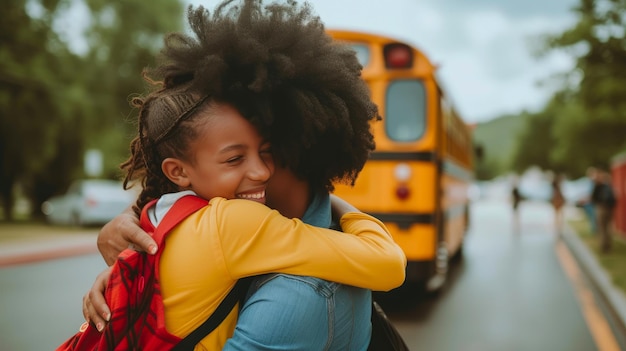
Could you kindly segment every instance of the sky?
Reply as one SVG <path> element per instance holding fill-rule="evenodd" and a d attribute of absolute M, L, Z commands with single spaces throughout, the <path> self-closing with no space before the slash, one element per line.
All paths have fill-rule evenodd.
<path fill-rule="evenodd" d="M 464 120 L 469 123 L 483 122 L 507 114 L 516 114 L 525 110 L 533 112 L 541 110 L 558 86 L 551 77 L 570 70 L 574 67 L 574 59 L 563 51 L 552 51 L 540 57 L 533 54 L 533 48 L 541 44 L 541 36 L 560 33 L 574 25 L 577 19 L 572 9 L 580 0 L 308 0 L 328 29 L 343 29 L 360 30 L 389 36 L 416 46 L 426 54 L 439 68 L 440 83 Z M 213 9 L 219 0 L 184 0 L 188 3 Z M 80 1 L 75 1 L 74 10 L 80 12 Z"/>
<path fill-rule="evenodd" d="M 579 0 L 310 0 L 313 9 L 329 29 L 355 29 L 387 35 L 414 45 L 426 53 L 434 63 L 439 65 L 439 75 L 443 86 L 461 116 L 469 123 L 483 122 L 510 113 L 517 113 L 523 110 L 538 111 L 543 107 L 554 91 L 556 86 L 550 78 L 557 73 L 570 70 L 574 65 L 573 58 L 564 52 L 552 52 L 542 57 L 533 54 L 533 46 L 537 46 L 541 35 L 561 32 L 571 27 L 576 21 L 575 14 L 571 10 Z M 193 5 L 201 4 L 212 9 L 217 0 L 186 0 Z"/>

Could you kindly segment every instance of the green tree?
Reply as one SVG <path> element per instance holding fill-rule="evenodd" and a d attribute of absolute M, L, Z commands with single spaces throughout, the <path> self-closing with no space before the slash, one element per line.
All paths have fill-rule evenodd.
<path fill-rule="evenodd" d="M 576 59 L 576 68 L 570 75 L 569 83 L 559 95 L 561 110 L 554 125 L 558 142 L 552 155 L 555 162 L 571 165 L 572 171 L 579 172 L 591 165 L 606 167 L 611 157 L 626 147 L 626 83 L 626 39 L 626 0 L 581 0 L 576 10 L 579 19 L 574 27 L 548 40 L 548 49 L 553 50 L 567 49 Z"/>
<path fill-rule="evenodd" d="M 129 103 L 129 96 L 143 92 L 146 88 L 140 74 L 144 68 L 153 64 L 155 53 L 161 48 L 163 35 L 167 32 L 182 29 L 183 7 L 179 1 L 163 0 L 144 1 L 140 0 L 111 1 L 101 0 L 85 0 L 91 12 L 91 21 L 87 33 L 89 51 L 85 58 L 88 63 L 83 74 L 86 89 L 92 97 L 86 127 L 87 140 L 86 147 L 102 150 L 105 156 L 105 173 L 110 175 L 118 173 L 118 166 L 125 158 L 128 153 L 128 145 L 132 135 L 135 131 L 133 125 L 127 122 L 132 112 Z"/>
<path fill-rule="evenodd" d="M 3 9 L 0 13 L 0 40 L 3 44 L 0 48 L 0 185 L 0 197 L 2 201 L 4 218 L 11 220 L 14 201 L 14 188 L 17 183 L 28 179 L 37 172 L 50 172 L 48 165 L 57 153 L 55 142 L 60 136 L 59 125 L 69 122 L 70 116 L 64 114 L 62 87 L 72 85 L 71 77 L 64 75 L 63 66 L 66 60 L 71 60 L 72 56 L 51 28 L 54 14 L 65 3 L 61 1 L 46 1 L 37 7 L 31 4 L 36 17 L 26 12 L 26 1 L 11 0 L 3 3 Z"/>
<path fill-rule="evenodd" d="M 512 159 L 512 168 L 516 173 L 521 174 L 529 168 L 533 166 L 537 166 L 543 169 L 552 169 L 553 165 L 550 159 L 550 150 L 556 144 L 551 132 L 553 123 L 553 115 L 547 110 L 536 114 L 531 114 L 526 117 L 526 124 L 522 131 L 518 136 L 516 147 Z"/>
<path fill-rule="evenodd" d="M 10 0 L 5 2 L 0 17 L 0 93 L 0 197 L 5 219 L 11 219 L 16 184 L 21 184 L 32 205 L 35 215 L 39 212 L 40 204 L 50 196 L 64 191 L 73 179 L 85 176 L 82 166 L 84 151 L 89 148 L 99 149 L 105 154 L 104 176 L 117 176 L 118 165 L 125 157 L 134 127 L 128 121 L 131 110 L 128 104 L 129 96 L 145 91 L 140 71 L 151 64 L 165 33 L 182 27 L 182 5 L 179 1 L 161 0 L 146 1 L 138 0 L 112 1 L 96 0 L 83 0 L 89 11 L 85 18 L 67 19 L 69 8 L 76 2 L 68 0 Z M 60 20 L 86 20 L 87 53 L 79 55 L 69 50 L 69 43 L 54 29 L 59 27 Z"/>

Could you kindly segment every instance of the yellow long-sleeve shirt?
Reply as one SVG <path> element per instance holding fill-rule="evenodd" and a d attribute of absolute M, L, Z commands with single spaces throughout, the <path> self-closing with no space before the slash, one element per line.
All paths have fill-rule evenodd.
<path fill-rule="evenodd" d="M 274 272 L 312 276 L 341 283 L 374 290 L 386 291 L 401 285 L 405 277 L 406 258 L 401 248 L 395 244 L 383 224 L 375 218 L 362 213 L 348 213 L 342 217 L 340 223 L 344 233 L 308 225 L 297 219 L 287 219 L 274 210 L 258 203 L 246 200 L 226 200 L 222 198 L 214 198 L 209 205 L 190 216 L 175 228 L 166 239 L 160 263 L 161 285 L 165 308 L 166 327 L 172 334 L 183 337 L 189 334 L 211 315 L 239 278 Z M 233 334 L 238 310 L 234 309 L 221 325 L 197 346 L 195 350 L 221 350 L 226 340 Z"/>

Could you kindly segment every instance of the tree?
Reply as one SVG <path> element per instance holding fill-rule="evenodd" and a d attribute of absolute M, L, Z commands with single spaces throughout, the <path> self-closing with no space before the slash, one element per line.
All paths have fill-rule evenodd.
<path fill-rule="evenodd" d="M 90 112 L 91 117 L 87 126 L 90 137 L 87 147 L 105 150 L 105 168 L 109 174 L 118 170 L 118 166 L 128 153 L 128 146 L 131 135 L 135 132 L 134 128 L 127 120 L 132 111 L 129 105 L 129 96 L 144 92 L 146 88 L 140 74 L 144 68 L 153 64 L 155 53 L 161 48 L 163 35 L 167 32 L 182 29 L 182 6 L 180 2 L 168 0 L 154 0 L 149 2 L 140 0 L 111 1 L 99 0 L 87 0 L 92 16 L 92 23 L 87 35 L 90 49 L 86 59 L 90 64 L 87 70 L 85 83 L 91 94 L 98 97 Z"/>
<path fill-rule="evenodd" d="M 558 139 L 553 156 L 555 160 L 562 164 L 570 164 L 578 173 L 592 165 L 606 167 L 611 157 L 626 147 L 626 87 L 623 83 L 626 79 L 626 0 L 580 0 L 580 4 L 575 10 L 580 19 L 574 27 L 548 40 L 548 50 L 568 50 L 577 59 L 576 68 L 570 75 L 569 85 L 561 93 L 561 97 L 567 96 L 568 104 L 560 104 L 563 109 L 554 125 Z"/>
<path fill-rule="evenodd" d="M 0 196 L 3 206 L 4 218 L 11 220 L 14 201 L 13 191 L 16 183 L 37 172 L 49 171 L 47 165 L 57 152 L 54 141 L 59 137 L 59 125 L 69 117 L 63 114 L 62 95 L 58 88 L 71 84 L 71 80 L 59 68 L 65 60 L 71 56 L 54 32 L 50 30 L 54 12 L 62 5 L 64 1 L 46 1 L 40 5 L 38 16 L 32 16 L 27 13 L 25 1 L 12 0 L 3 3 L 3 10 L 0 14 L 0 39 L 3 44 L 0 48 L 0 166 Z"/>
<path fill-rule="evenodd" d="M 66 0 L 48 0 L 42 1 L 10 0 L 3 3 L 3 9 L 0 13 L 0 38 L 3 44 L 0 49 L 0 195 L 5 219 L 11 219 L 16 184 L 21 184 L 30 200 L 35 214 L 39 212 L 40 204 L 50 196 L 64 191 L 73 179 L 85 176 L 82 169 L 83 155 L 87 148 L 100 149 L 105 155 L 104 175 L 117 176 L 118 165 L 125 157 L 133 127 L 127 120 L 131 110 L 127 102 L 130 95 L 143 92 L 145 87 L 141 77 L 142 68 L 150 66 L 166 32 L 182 28 L 182 5 L 179 1 L 161 0 L 146 1 L 138 0 L 112 1 L 98 0 L 83 0 L 88 9 L 87 53 L 79 55 L 69 50 L 68 44 L 54 29 L 59 18 L 68 15 L 67 9 L 76 1 Z"/>
<path fill-rule="evenodd" d="M 529 168 L 533 166 L 537 166 L 543 169 L 550 169 L 554 167 L 549 157 L 550 151 L 555 146 L 555 141 L 551 133 L 553 122 L 553 117 L 549 110 L 543 112 L 527 116 L 527 122 L 525 127 L 518 137 L 516 148 L 513 154 L 512 167 L 515 172 L 519 174 L 523 173 Z"/>

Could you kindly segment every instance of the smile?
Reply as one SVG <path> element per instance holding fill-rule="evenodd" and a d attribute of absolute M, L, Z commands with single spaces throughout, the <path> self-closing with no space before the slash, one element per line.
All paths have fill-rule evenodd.
<path fill-rule="evenodd" d="M 241 194 L 235 195 L 238 197 L 236 198 L 245 199 L 256 200 L 261 199 L 265 197 L 265 191 L 263 191 L 256 193 L 245 194 Z"/>

